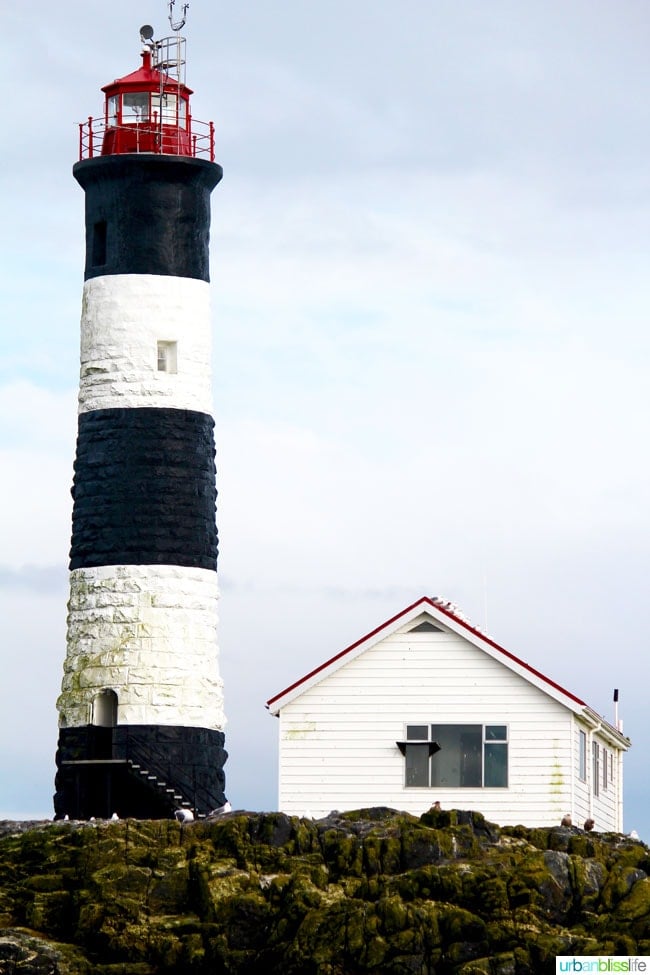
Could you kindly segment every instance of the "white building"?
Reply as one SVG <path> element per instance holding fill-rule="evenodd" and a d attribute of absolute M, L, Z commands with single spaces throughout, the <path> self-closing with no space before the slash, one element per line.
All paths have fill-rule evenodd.
<path fill-rule="evenodd" d="M 267 707 L 279 720 L 279 809 L 289 814 L 322 816 L 334 809 L 341 811 L 382 805 L 420 815 L 438 799 L 443 808 L 475 809 L 497 824 L 558 825 L 565 814 L 570 813 L 576 826 L 593 817 L 598 831 L 623 831 L 623 755 L 631 742 L 580 699 L 479 632 L 448 602 L 425 596 L 267 701 Z"/>

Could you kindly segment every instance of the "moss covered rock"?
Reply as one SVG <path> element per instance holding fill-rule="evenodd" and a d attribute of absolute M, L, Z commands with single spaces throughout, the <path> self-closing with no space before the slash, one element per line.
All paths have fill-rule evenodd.
<path fill-rule="evenodd" d="M 187 972 L 202 975 L 494 975 L 542 975 L 554 972 L 556 954 L 646 954 L 650 952 L 650 854 L 644 845 L 616 835 L 585 834 L 576 829 L 498 828 L 471 810 L 432 811 L 421 818 L 383 808 L 334 815 L 315 821 L 278 814 L 230 813 L 214 821 L 199 821 L 182 826 L 175 822 L 0 824 L 0 975 L 168 975 Z"/>

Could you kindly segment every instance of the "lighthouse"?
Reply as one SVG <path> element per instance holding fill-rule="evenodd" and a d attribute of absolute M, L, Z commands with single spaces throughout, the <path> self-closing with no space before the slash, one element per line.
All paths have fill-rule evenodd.
<path fill-rule="evenodd" d="M 85 264 L 81 322 L 78 428 L 72 492 L 73 504 L 66 656 L 60 698 L 54 818 L 126 817 L 165 818 L 182 806 L 201 816 L 225 805 L 225 721 L 217 642 L 217 545 L 214 422 L 212 414 L 209 258 L 210 195 L 223 173 L 214 160 L 214 126 L 193 119 L 185 72 L 185 41 L 176 25 L 172 17 L 173 0 L 169 5 L 172 36 L 155 41 L 152 27 L 141 27 L 141 63 L 137 70 L 104 86 L 104 112 L 79 126 L 79 157 L 72 174 L 85 192 Z"/>

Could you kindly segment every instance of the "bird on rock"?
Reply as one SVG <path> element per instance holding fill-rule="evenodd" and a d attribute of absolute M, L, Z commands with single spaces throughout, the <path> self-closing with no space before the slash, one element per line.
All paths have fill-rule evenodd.
<path fill-rule="evenodd" d="M 584 831 L 593 831 L 595 824 L 595 822 L 593 818 L 590 817 L 585 820 L 584 825 Z"/>
<path fill-rule="evenodd" d="M 223 815 L 232 811 L 232 807 L 229 801 L 227 799 L 226 802 L 221 806 L 213 810 L 209 815 L 212 817 Z"/>
<path fill-rule="evenodd" d="M 175 811 L 174 815 L 177 821 L 184 823 L 191 822 L 194 820 L 194 816 L 193 812 L 189 809 L 185 808 L 180 808 Z"/>
<path fill-rule="evenodd" d="M 561 826 L 566 827 L 571 827 L 572 825 L 572 818 L 570 814 L 566 814 L 562 819 L 561 822 Z"/>

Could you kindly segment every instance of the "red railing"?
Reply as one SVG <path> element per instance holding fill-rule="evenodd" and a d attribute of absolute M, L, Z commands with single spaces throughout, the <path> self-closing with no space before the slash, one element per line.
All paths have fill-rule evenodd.
<path fill-rule="evenodd" d="M 104 118 L 89 118 L 79 125 L 79 161 L 101 155 L 142 152 L 203 158 L 215 162 L 214 137 L 214 123 L 197 121 L 188 115 L 186 128 L 174 125 L 160 124 L 154 113 L 154 118 L 129 124 L 107 124 Z"/>

